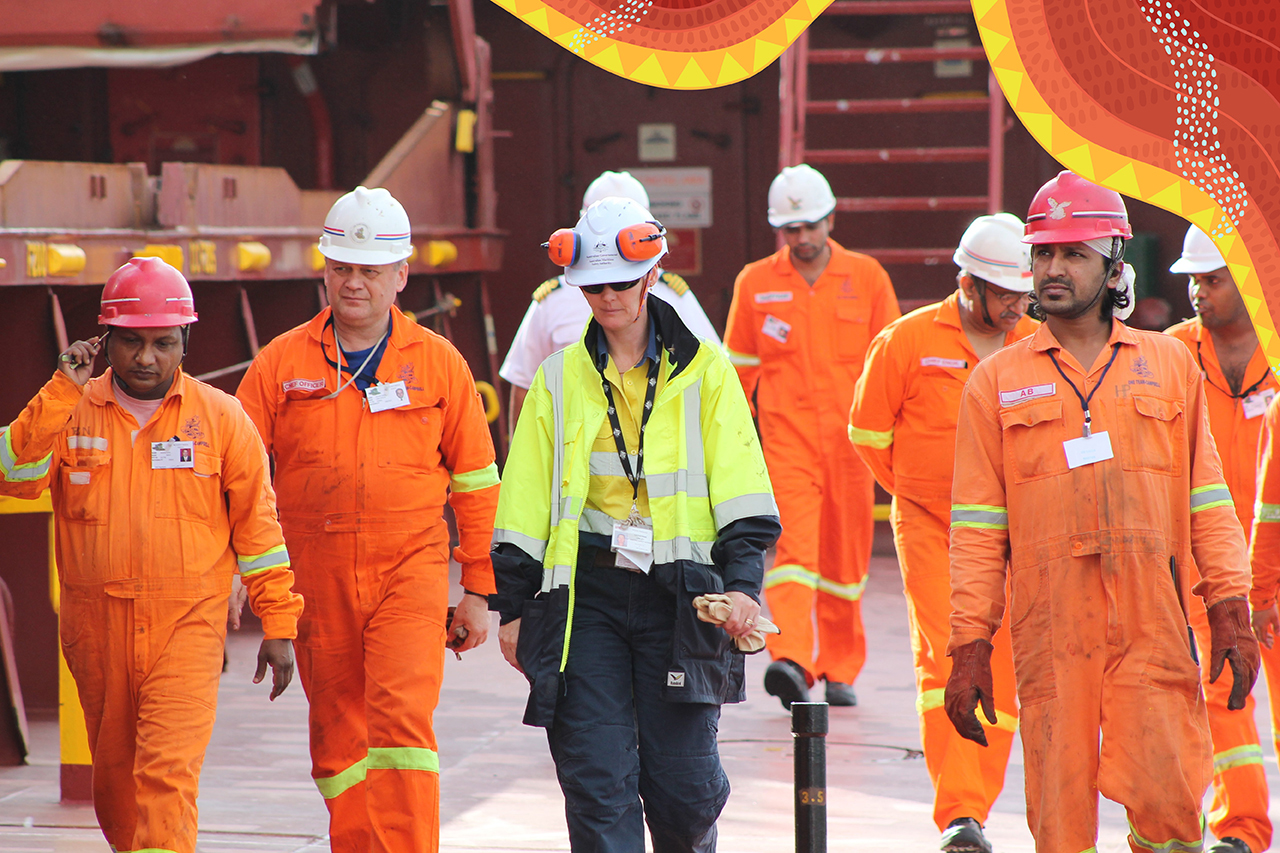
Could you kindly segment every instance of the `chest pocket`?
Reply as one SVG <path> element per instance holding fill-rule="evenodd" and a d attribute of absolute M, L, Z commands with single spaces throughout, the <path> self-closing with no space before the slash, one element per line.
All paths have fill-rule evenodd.
<path fill-rule="evenodd" d="M 193 457 L 193 469 L 164 469 L 152 471 L 153 490 L 156 502 L 156 516 L 162 518 L 174 518 L 186 521 L 195 521 L 212 527 L 215 523 L 219 514 L 224 514 L 226 505 L 222 492 L 221 468 L 222 458 L 197 447 Z"/>
<path fill-rule="evenodd" d="M 410 405 L 365 415 L 371 418 L 375 437 L 378 466 L 431 470 L 440 464 L 443 421 L 447 405 L 445 399 L 437 397 L 427 403 L 411 393 Z"/>
<path fill-rule="evenodd" d="M 73 452 L 72 458 L 63 459 L 60 465 L 58 475 L 61 498 L 60 516 L 67 520 L 91 524 L 106 524 L 109 508 L 111 467 L 109 454 L 104 451 L 81 451 Z"/>
<path fill-rule="evenodd" d="M 337 429 L 338 400 L 320 399 L 327 393 L 323 390 L 310 394 L 288 392 L 279 409 L 273 439 L 273 448 L 279 464 L 306 467 L 331 467 L 334 462 L 334 440 Z"/>
<path fill-rule="evenodd" d="M 784 301 L 753 302 L 754 312 L 753 316 L 754 328 L 759 354 L 767 361 L 770 356 L 784 355 L 797 351 L 797 335 L 802 333 L 797 328 L 799 317 L 794 300 Z"/>
<path fill-rule="evenodd" d="M 861 361 L 865 357 L 871 338 L 869 330 L 870 311 L 862 299 L 836 299 L 836 323 L 834 331 L 836 356 L 841 361 Z"/>
<path fill-rule="evenodd" d="M 945 367 L 938 365 L 922 365 L 916 377 L 911 384 L 911 395 L 909 402 L 912 411 L 920 414 L 922 423 L 934 431 L 954 433 L 957 426 L 962 392 L 971 371 L 969 367 Z"/>
<path fill-rule="evenodd" d="M 1006 475 L 1012 471 L 1014 483 L 1022 483 L 1064 474 L 1068 469 L 1063 443 L 1066 438 L 1062 400 L 1054 399 L 1000 411 L 1000 419 L 1003 432 Z M 957 460 L 957 465 L 963 464 L 963 460 Z"/>
<path fill-rule="evenodd" d="M 1120 411 L 1121 463 L 1124 470 L 1149 472 L 1175 476 L 1181 476 L 1186 448 L 1184 411 L 1182 402 L 1141 394 L 1132 394 L 1128 401 L 1121 399 L 1116 402 Z"/>

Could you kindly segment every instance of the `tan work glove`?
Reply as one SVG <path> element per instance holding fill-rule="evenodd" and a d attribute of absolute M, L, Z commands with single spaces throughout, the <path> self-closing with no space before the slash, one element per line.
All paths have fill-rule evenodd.
<path fill-rule="evenodd" d="M 1214 683 L 1220 675 L 1226 662 L 1230 662 L 1233 678 L 1233 684 L 1227 706 L 1230 711 L 1243 709 L 1256 680 L 1260 663 L 1260 652 L 1257 640 L 1251 629 L 1248 602 L 1243 598 L 1227 598 L 1208 608 L 1207 613 L 1211 636 L 1210 683 Z"/>
<path fill-rule="evenodd" d="M 699 596 L 693 601 L 700 620 L 714 625 L 723 625 L 729 618 L 733 608 L 732 602 L 727 594 L 712 593 Z M 762 614 L 756 617 L 752 632 L 744 636 L 734 638 L 735 648 L 744 653 L 753 654 L 765 649 L 765 634 L 781 634 L 780 629 Z"/>
<path fill-rule="evenodd" d="M 978 743 L 985 747 L 988 743 L 985 733 L 977 717 L 976 709 L 980 703 L 988 723 L 994 725 L 997 721 L 994 706 L 990 660 L 993 649 L 992 643 L 985 640 L 976 640 L 952 650 L 951 655 L 953 662 L 951 674 L 946 685 L 944 696 L 944 705 L 947 715 L 958 733 L 963 737 Z"/>

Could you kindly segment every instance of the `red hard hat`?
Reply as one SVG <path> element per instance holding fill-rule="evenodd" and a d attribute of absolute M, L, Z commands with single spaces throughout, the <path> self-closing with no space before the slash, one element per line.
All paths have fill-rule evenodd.
<path fill-rule="evenodd" d="M 1132 233 L 1124 202 L 1120 194 L 1088 181 L 1065 169 L 1041 187 L 1032 201 L 1028 212 L 1023 241 L 1030 244 L 1071 243 L 1106 237 L 1132 238 Z"/>
<path fill-rule="evenodd" d="M 159 258 L 151 257 L 134 257 L 113 273 L 104 287 L 101 299 L 101 311 L 98 321 L 102 325 L 125 327 L 158 327 L 183 326 L 197 321 L 191 288 L 181 272 Z"/>

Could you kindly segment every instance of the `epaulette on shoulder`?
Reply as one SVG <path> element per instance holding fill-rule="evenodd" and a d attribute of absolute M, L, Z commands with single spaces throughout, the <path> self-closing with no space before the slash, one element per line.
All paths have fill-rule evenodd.
<path fill-rule="evenodd" d="M 532 297 L 535 302 L 540 302 L 553 292 L 562 286 L 562 282 L 561 277 L 557 276 L 547 280 L 537 287 L 533 293 Z"/>
<path fill-rule="evenodd" d="M 660 281 L 667 286 L 679 296 L 684 296 L 689 292 L 690 287 L 686 280 L 676 273 L 663 270 L 661 274 Z"/>

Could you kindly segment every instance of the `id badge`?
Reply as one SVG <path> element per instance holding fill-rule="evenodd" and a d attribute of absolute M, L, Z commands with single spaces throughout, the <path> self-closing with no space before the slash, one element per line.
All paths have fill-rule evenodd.
<path fill-rule="evenodd" d="M 1080 467 L 1111 459 L 1114 455 L 1108 432 L 1103 431 L 1091 434 L 1091 436 L 1068 440 L 1063 443 L 1069 469 Z"/>
<path fill-rule="evenodd" d="M 611 550 L 617 554 L 617 561 L 619 566 L 647 574 L 652 566 L 653 558 L 653 530 L 642 524 L 636 524 L 629 521 L 613 522 L 611 541 Z"/>
<path fill-rule="evenodd" d="M 1243 409 L 1246 419 L 1251 419 L 1259 416 L 1265 414 L 1269 404 L 1275 398 L 1276 394 L 1275 390 L 1269 389 L 1255 393 L 1243 399 Z"/>
<path fill-rule="evenodd" d="M 790 324 L 772 315 L 766 315 L 761 331 L 764 335 L 784 344 L 787 342 L 791 328 Z"/>
<path fill-rule="evenodd" d="M 167 469 L 189 469 L 194 468 L 194 441 L 151 442 L 151 466 L 152 470 Z"/>
<path fill-rule="evenodd" d="M 374 413 L 408 406 L 410 401 L 405 382 L 400 380 L 392 383 L 387 383 L 369 386 L 365 392 L 370 411 Z"/>

